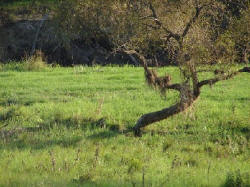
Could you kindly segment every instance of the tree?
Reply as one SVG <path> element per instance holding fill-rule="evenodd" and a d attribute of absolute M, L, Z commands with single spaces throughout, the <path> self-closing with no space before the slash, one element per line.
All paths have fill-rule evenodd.
<path fill-rule="evenodd" d="M 138 18 L 140 24 L 140 28 L 148 29 L 144 32 L 137 32 L 132 39 L 120 48 L 131 55 L 136 55 L 141 61 L 144 67 L 146 82 L 152 87 L 159 90 L 164 93 L 168 90 L 173 90 L 179 92 L 179 102 L 167 108 L 157 111 L 145 114 L 140 117 L 133 129 L 137 136 L 141 135 L 141 128 L 151 124 L 165 119 L 178 113 L 182 112 L 192 105 L 199 97 L 203 86 L 212 85 L 220 81 L 232 78 L 241 72 L 249 72 L 250 68 L 246 67 L 238 70 L 234 69 L 235 51 L 234 44 L 221 29 L 223 28 L 218 26 L 219 22 L 213 20 L 221 20 L 218 18 L 226 12 L 226 6 L 219 1 L 213 0 L 186 0 L 156 1 L 138 1 L 131 5 L 132 7 L 144 7 Z M 138 48 L 138 43 L 143 40 L 138 36 L 145 37 L 146 32 L 149 36 L 157 32 L 157 37 L 162 40 L 166 48 L 170 46 L 174 49 L 176 65 L 178 66 L 182 80 L 180 83 L 171 83 L 171 77 L 167 75 L 160 77 L 155 70 L 148 67 L 145 56 L 145 52 Z M 214 73 L 213 77 L 200 81 L 199 74 L 205 71 Z M 231 25 L 231 22 L 226 23 Z"/>
<path fill-rule="evenodd" d="M 249 0 L 139 0 L 135 1 L 129 0 L 93 0 L 79 0 L 73 1 L 65 0 L 59 8 L 55 18 L 57 21 L 60 38 L 70 47 L 71 43 L 76 40 L 83 41 L 102 40 L 102 38 L 109 38 L 103 43 L 112 43 L 112 47 L 126 52 L 136 61 L 135 54 L 140 60 L 144 67 L 146 81 L 152 87 L 158 90 L 163 94 L 168 90 L 173 90 L 179 92 L 179 102 L 172 106 L 158 111 L 145 114 L 139 118 L 134 128 L 135 135 L 140 135 L 140 129 L 150 124 L 167 118 L 185 110 L 193 104 L 199 97 L 202 87 L 208 85 L 212 85 L 220 81 L 229 79 L 235 76 L 241 72 L 249 72 L 249 67 L 237 70 L 234 65 L 239 51 L 243 51 L 241 56 L 247 56 L 249 48 L 248 16 L 249 8 Z M 179 67 L 181 82 L 177 83 L 171 83 L 171 76 L 167 75 L 160 77 L 154 69 L 149 68 L 146 58 L 154 56 L 159 52 L 163 52 L 168 56 L 168 60 Z M 213 73 L 212 77 L 201 81 L 200 74 L 204 71 Z M 239 29 L 235 29 L 234 25 Z"/>

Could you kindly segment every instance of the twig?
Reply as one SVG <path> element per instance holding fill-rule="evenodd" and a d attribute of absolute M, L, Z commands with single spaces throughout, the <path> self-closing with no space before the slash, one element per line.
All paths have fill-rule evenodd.
<path fill-rule="evenodd" d="M 180 36 L 180 35 L 174 33 L 164 26 L 163 25 L 161 21 L 159 21 L 158 17 L 154 8 L 152 4 L 153 3 L 149 3 L 149 9 L 150 9 L 152 13 L 152 17 L 155 23 L 163 29 L 168 35 L 168 39 L 170 39 L 172 36 L 175 40 L 179 41 L 181 37 Z"/>
<path fill-rule="evenodd" d="M 33 42 L 31 51 L 30 55 L 32 56 L 34 54 L 36 47 L 37 40 L 41 29 L 44 23 L 44 21 L 48 19 L 48 14 L 45 14 L 42 19 L 41 18 L 40 24 L 37 30 L 34 41 Z"/>

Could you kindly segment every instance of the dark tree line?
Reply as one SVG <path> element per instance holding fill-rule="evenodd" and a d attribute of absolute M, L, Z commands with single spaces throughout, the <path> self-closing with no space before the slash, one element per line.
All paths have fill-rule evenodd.
<path fill-rule="evenodd" d="M 110 51 L 118 48 L 123 45 L 133 45 L 133 49 L 139 50 L 145 57 L 156 60 L 155 61 L 159 60 L 161 65 L 172 63 L 176 64 L 179 48 L 179 39 L 177 39 L 181 31 L 185 40 L 183 44 L 189 43 L 190 46 L 197 45 L 192 43 L 192 39 L 203 41 L 202 45 L 196 47 L 208 62 L 208 56 L 211 57 L 203 47 L 206 42 L 215 44 L 226 49 L 229 57 L 229 53 L 238 62 L 247 62 L 249 57 L 248 55 L 249 49 L 249 1 L 247 0 L 163 0 L 145 1 L 117 0 L 81 0 L 71 1 L 67 0 L 59 3 L 54 16 L 54 24 L 57 25 L 58 37 L 62 43 L 66 48 L 70 48 L 71 43 L 76 40 L 82 43 L 92 45 L 99 45 Z M 193 20 L 188 20 L 194 13 L 196 15 Z M 186 24 L 188 24 L 186 30 L 183 30 Z M 200 4 L 199 8 L 194 4 Z M 210 59 L 211 64 L 214 59 Z"/>

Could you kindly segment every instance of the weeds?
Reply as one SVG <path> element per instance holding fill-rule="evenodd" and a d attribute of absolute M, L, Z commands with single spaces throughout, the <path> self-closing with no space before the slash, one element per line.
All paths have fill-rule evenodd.
<path fill-rule="evenodd" d="M 32 56 L 26 59 L 25 64 L 24 62 L 24 66 L 25 70 L 30 71 L 41 71 L 47 68 L 47 64 L 43 59 L 43 55 L 41 51 L 36 51 L 36 53 Z"/>
<path fill-rule="evenodd" d="M 47 63 L 43 60 L 43 55 L 41 51 L 37 51 L 34 55 L 30 57 L 26 57 L 22 62 L 10 62 L 6 64 L 0 64 L 0 71 L 16 71 L 20 72 L 31 71 L 43 71 L 47 69 L 48 67 Z"/>
<path fill-rule="evenodd" d="M 249 173 L 247 173 L 241 174 L 240 170 L 235 171 L 237 172 L 230 172 L 227 174 L 227 178 L 226 179 L 225 184 L 222 185 L 222 187 L 250 187 Z"/>

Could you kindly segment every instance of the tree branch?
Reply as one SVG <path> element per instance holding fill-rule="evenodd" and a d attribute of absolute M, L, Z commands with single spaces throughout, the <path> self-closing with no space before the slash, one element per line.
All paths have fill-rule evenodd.
<path fill-rule="evenodd" d="M 198 83 L 198 87 L 200 88 L 205 85 L 212 85 L 218 82 L 223 80 L 227 80 L 234 77 L 235 76 L 239 73 L 242 72 L 248 72 L 248 73 L 250 72 L 250 68 L 249 67 L 245 67 L 239 70 L 229 74 L 223 75 L 210 79 L 204 80 Z"/>
<path fill-rule="evenodd" d="M 153 3 L 149 3 L 149 9 L 151 10 L 153 19 L 155 23 L 163 29 L 168 35 L 168 39 L 172 38 L 171 37 L 178 41 L 179 41 L 181 37 L 180 36 L 180 35 L 174 33 L 167 28 L 163 26 L 163 25 L 159 20 L 155 10 L 152 4 Z"/>
<path fill-rule="evenodd" d="M 152 112 L 142 115 L 137 122 L 133 129 L 136 136 L 141 136 L 141 132 L 140 129 L 148 125 L 168 118 L 169 117 L 179 113 L 185 110 L 190 106 L 194 103 L 193 102 L 199 97 L 194 97 L 191 90 L 190 91 L 190 87 L 184 84 L 182 85 L 177 85 L 180 86 L 180 101 L 174 105 L 155 112 Z"/>
<path fill-rule="evenodd" d="M 125 50 L 123 51 L 129 55 L 133 55 L 134 54 L 138 56 L 142 62 L 143 64 L 141 65 L 146 66 L 147 66 L 147 65 L 145 57 L 136 51 L 134 50 Z"/>
<path fill-rule="evenodd" d="M 146 79 L 150 79 L 146 81 L 152 86 L 157 87 L 162 91 L 164 91 L 168 89 L 172 89 L 177 91 L 181 91 L 182 85 L 177 83 L 175 84 L 170 84 L 170 80 L 171 80 L 170 76 L 167 75 L 162 77 L 158 77 L 157 73 L 153 70 L 148 69 L 147 64 L 145 57 L 136 51 L 134 50 L 125 50 L 124 52 L 131 56 L 134 54 L 137 55 L 142 62 L 142 64 L 144 67 L 145 75 Z"/>
<path fill-rule="evenodd" d="M 172 89 L 177 91 L 181 91 L 181 84 L 175 83 L 177 84 L 171 84 L 167 86 L 166 85 L 166 89 Z"/>
<path fill-rule="evenodd" d="M 40 23 L 39 27 L 37 29 L 37 33 L 36 31 L 35 37 L 33 41 L 32 48 L 30 54 L 32 56 L 34 54 L 36 47 L 37 40 L 41 29 L 45 21 L 48 19 L 49 15 L 47 14 L 45 14 L 41 20 Z"/>
<path fill-rule="evenodd" d="M 182 38 L 184 38 L 187 34 L 189 31 L 191 27 L 196 21 L 199 17 L 201 10 L 206 6 L 204 5 L 200 7 L 196 6 L 195 10 L 196 10 L 195 14 L 190 20 L 186 26 L 182 34 Z"/>

